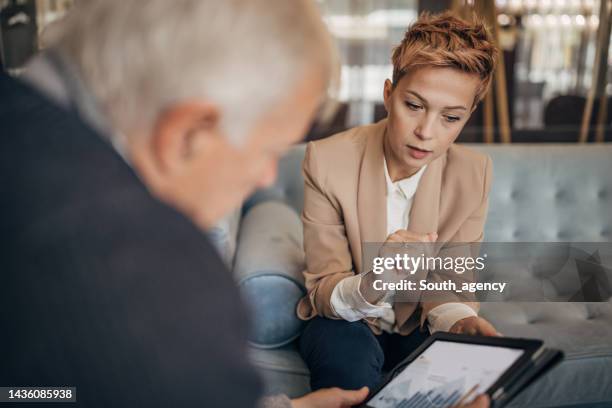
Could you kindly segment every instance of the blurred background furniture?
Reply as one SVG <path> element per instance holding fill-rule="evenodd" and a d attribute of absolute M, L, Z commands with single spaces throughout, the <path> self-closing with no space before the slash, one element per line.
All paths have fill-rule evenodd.
<path fill-rule="evenodd" d="M 612 6 L 605 0 L 317 0 L 323 17 L 338 46 L 341 62 L 341 84 L 336 98 L 341 107 L 330 123 L 315 123 L 306 137 L 306 141 L 321 139 L 351 127 L 377 121 L 386 115 L 382 102 L 384 80 L 392 76 L 391 51 L 400 42 L 406 29 L 422 11 L 439 12 L 449 9 L 465 18 L 475 15 L 482 17 L 494 33 L 496 42 L 501 50 L 499 68 L 488 96 L 472 115 L 459 139 L 463 143 L 515 142 L 520 143 L 570 143 L 596 141 L 612 141 L 612 120 L 607 109 L 598 110 L 596 105 L 603 105 L 612 94 L 612 54 L 610 50 L 610 16 Z M 18 76 L 27 59 L 44 46 L 44 34 L 49 25 L 63 18 L 74 4 L 75 0 L 0 0 L 0 68 Z M 565 106 L 563 112 L 548 108 L 556 97 L 583 97 L 587 103 Z M 564 120 L 564 113 L 582 118 L 565 124 L 562 129 L 551 127 L 546 119 Z"/>
<path fill-rule="evenodd" d="M 557 96 L 580 96 L 586 99 L 593 92 L 595 102 L 605 95 L 612 96 L 612 70 L 606 69 L 612 62 L 610 54 L 601 51 L 610 47 L 609 17 L 610 7 L 606 8 L 606 2 L 597 0 L 339 0 L 319 0 L 325 20 L 339 47 L 342 64 L 342 80 L 338 99 L 349 107 L 344 123 L 336 120 L 332 126 L 319 125 L 315 133 L 309 134 L 306 140 L 314 140 L 337 133 L 340 124 L 347 128 L 376 121 L 385 116 L 384 108 L 381 109 L 384 80 L 391 77 L 391 49 L 401 41 L 405 28 L 423 11 L 438 12 L 450 9 L 467 19 L 474 14 L 483 17 L 494 32 L 501 51 L 500 64 L 489 98 L 476 110 L 460 137 L 461 142 L 494 142 L 508 140 L 520 143 L 539 143 L 578 142 L 582 121 L 566 126 L 562 132 L 549 128 L 544 118 L 544 109 Z M 609 115 L 602 122 L 604 128 L 599 141 L 612 141 L 612 129 Z M 582 118 L 586 110 L 584 104 L 571 107 L 571 114 Z M 597 140 L 592 126 L 584 141 Z M 598 114 L 591 110 L 588 122 L 594 124 Z"/>
<path fill-rule="evenodd" d="M 34 0 L 23 1 L 11 0 L 3 0 L 0 4 L 0 68 L 4 69 L 12 73 L 17 74 L 20 69 L 37 49 L 37 38 L 38 30 L 37 25 L 35 4 Z"/>
<path fill-rule="evenodd" d="M 296 341 L 304 324 L 295 315 L 295 305 L 304 292 L 302 272 L 304 266 L 300 215 L 303 199 L 303 182 L 300 170 L 305 145 L 297 145 L 281 161 L 278 180 L 271 188 L 258 191 L 245 202 L 237 236 L 237 249 L 233 261 L 236 279 L 251 310 L 254 324 L 250 338 L 252 345 L 252 358 L 264 375 L 270 393 L 284 392 L 295 397 L 308 391 L 308 371 L 296 350 Z M 524 145 L 489 145 L 477 144 L 471 146 L 491 155 L 494 166 L 494 177 L 485 234 L 486 242 L 612 242 L 612 144 L 567 145 L 550 144 Z M 612 303 L 508 303 L 483 303 L 481 315 L 493 322 L 505 336 L 541 338 L 549 345 L 566 351 L 566 360 L 541 380 L 525 391 L 514 403 L 512 407 L 612 407 Z"/>

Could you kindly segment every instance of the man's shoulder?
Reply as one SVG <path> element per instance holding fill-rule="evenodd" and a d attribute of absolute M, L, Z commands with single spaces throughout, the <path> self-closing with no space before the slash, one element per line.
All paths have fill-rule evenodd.
<path fill-rule="evenodd" d="M 12 115 L 22 112 L 29 112 L 35 110 L 40 107 L 46 105 L 47 101 L 40 93 L 24 82 L 0 72 L 0 93 L 2 97 L 0 100 L 0 114 L 10 121 Z"/>
<path fill-rule="evenodd" d="M 86 132 L 87 128 L 79 119 L 75 113 L 60 106 L 27 83 L 0 73 L 0 93 L 2 97 L 0 101 L 0 123 L 2 123 L 2 137 L 0 141 L 3 150 L 15 150 L 11 153 L 28 154 L 33 150 L 42 151 L 41 146 L 48 143 L 67 142 L 71 140 L 72 134 L 77 131 Z"/>
<path fill-rule="evenodd" d="M 53 245 L 53 241 L 78 237 L 81 248 L 96 251 L 96 246 L 111 250 L 111 246 L 119 247 L 130 239 L 139 240 L 142 245 L 154 244 L 155 235 L 140 235 L 145 230 L 164 231 L 165 238 L 196 242 L 202 246 L 203 235 L 189 220 L 151 195 L 136 173 L 104 137 L 88 126 L 73 113 L 55 104 L 26 84 L 5 76 L 0 79 L 0 90 L 7 92 L 0 110 L 0 120 L 3 124 L 0 154 L 0 179 L 4 202 L 0 223 L 5 230 L 19 234 L 26 240 L 34 240 L 43 245 Z"/>
<path fill-rule="evenodd" d="M 18 104 L 12 109 L 14 116 L 3 130 L 0 145 L 0 191 L 3 197 L 3 210 L 0 216 L 0 227 L 5 233 L 0 241 L 9 255 L 7 262 L 16 267 L 5 272 L 27 271 L 33 278 L 46 272 L 40 264 L 56 267 L 76 282 L 86 282 L 88 278 L 120 282 L 148 277 L 163 282 L 173 277 L 196 282 L 210 298 L 213 292 L 204 289 L 206 279 L 215 280 L 220 292 L 234 296 L 236 291 L 222 261 L 202 230 L 183 214 L 153 196 L 134 170 L 117 152 L 107 140 L 72 113 L 56 105 L 30 89 L 16 85 L 13 98 Z M 10 109 L 3 107 L 0 119 L 8 118 Z M 215 304 L 207 299 L 203 304 Z"/>

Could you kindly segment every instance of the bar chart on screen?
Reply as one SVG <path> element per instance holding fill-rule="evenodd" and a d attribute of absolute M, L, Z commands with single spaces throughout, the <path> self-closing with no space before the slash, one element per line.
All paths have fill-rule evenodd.
<path fill-rule="evenodd" d="M 488 389 L 497 378 L 515 361 L 521 356 L 523 350 L 518 350 L 480 345 L 460 344 L 441 341 L 436 341 L 426 350 L 401 371 L 368 402 L 368 406 L 376 408 L 447 408 L 459 403 L 471 402 L 474 397 Z"/>
<path fill-rule="evenodd" d="M 392 394 L 388 396 L 381 396 L 376 402 L 381 403 L 373 406 L 380 406 L 400 408 L 432 408 L 430 407 L 444 408 L 449 407 L 458 402 L 464 394 L 464 381 L 459 380 L 431 389 L 424 391 L 418 391 L 414 393 L 410 390 L 410 381 L 401 384 L 401 387 L 397 389 L 404 397 L 399 396 Z M 408 395 L 410 396 L 407 398 L 404 396 Z"/>

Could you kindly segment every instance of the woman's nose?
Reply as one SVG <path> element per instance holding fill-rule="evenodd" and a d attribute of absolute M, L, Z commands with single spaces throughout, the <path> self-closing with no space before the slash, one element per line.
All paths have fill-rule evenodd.
<path fill-rule="evenodd" d="M 425 114 L 421 119 L 421 120 L 415 128 L 414 132 L 416 136 L 423 140 L 427 140 L 433 138 L 433 132 L 434 120 L 433 115 L 429 115 Z"/>

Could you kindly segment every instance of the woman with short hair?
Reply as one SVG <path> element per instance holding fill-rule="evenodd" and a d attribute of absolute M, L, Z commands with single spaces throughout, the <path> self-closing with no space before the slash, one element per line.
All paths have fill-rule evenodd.
<path fill-rule="evenodd" d="M 384 103 L 389 117 L 375 124 L 354 128 L 326 139 L 309 143 L 303 165 L 305 184 L 303 219 L 306 260 L 305 280 L 308 293 L 298 304 L 298 317 L 309 321 L 300 340 L 300 351 L 310 370 L 312 390 L 333 386 L 354 389 L 366 385 L 373 389 L 379 382 L 383 371 L 392 367 L 422 343 L 429 332 L 442 331 L 471 334 L 496 335 L 495 327 L 477 315 L 478 303 L 471 298 L 453 292 L 444 300 L 422 292 L 416 301 L 399 301 L 372 289 L 373 280 L 377 278 L 364 263 L 364 246 L 384 242 L 383 247 L 399 243 L 434 243 L 443 248 L 449 243 L 477 243 L 482 241 L 492 175 L 491 159 L 486 155 L 453 143 L 487 91 L 496 65 L 496 49 L 490 34 L 481 22 L 463 20 L 448 13 L 436 15 L 423 14 L 407 31 L 402 41 L 392 54 L 393 78 L 384 82 Z"/>

